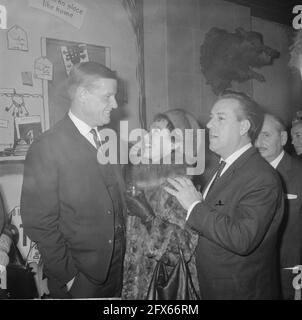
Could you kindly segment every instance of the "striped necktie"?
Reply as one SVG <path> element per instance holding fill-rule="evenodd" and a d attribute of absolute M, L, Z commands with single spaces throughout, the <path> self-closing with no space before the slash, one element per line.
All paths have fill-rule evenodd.
<path fill-rule="evenodd" d="M 101 147 L 101 145 L 102 145 L 98 135 L 95 129 L 94 128 L 90 130 L 90 132 L 93 136 L 94 141 L 97 149 Z"/>
<path fill-rule="evenodd" d="M 209 193 L 210 190 L 218 180 L 219 179 L 224 168 L 226 164 L 226 162 L 222 160 L 221 160 L 219 164 L 218 168 L 216 172 L 216 175 L 212 183 L 209 188 L 207 193 Z"/>

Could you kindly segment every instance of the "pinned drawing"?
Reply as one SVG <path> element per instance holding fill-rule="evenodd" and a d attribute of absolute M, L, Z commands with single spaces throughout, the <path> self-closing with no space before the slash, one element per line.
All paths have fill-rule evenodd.
<path fill-rule="evenodd" d="M 28 39 L 26 31 L 18 25 L 14 25 L 14 26 L 10 28 L 7 32 L 7 42 L 8 48 L 9 50 L 13 50 L 28 51 Z"/>
<path fill-rule="evenodd" d="M 84 44 L 78 44 L 80 45 L 62 46 L 61 45 L 61 50 L 63 58 L 66 71 L 69 76 L 70 71 L 73 66 L 73 65 L 84 62 L 88 62 L 89 60 L 87 49 L 87 46 Z"/>
<path fill-rule="evenodd" d="M 33 86 L 33 82 L 32 73 L 31 71 L 23 71 L 25 72 L 21 72 L 21 76 L 23 85 L 32 86 Z"/>
<path fill-rule="evenodd" d="M 27 145 L 30 145 L 42 132 L 41 120 L 40 116 L 36 115 L 37 116 L 33 116 L 21 117 L 15 118 L 16 131 L 17 139 L 25 141 Z"/>
<path fill-rule="evenodd" d="M 41 57 L 37 59 L 36 58 L 34 65 L 34 67 L 35 77 L 41 79 L 45 80 L 49 80 L 49 81 L 53 79 L 53 64 L 45 57 Z"/>
<path fill-rule="evenodd" d="M 16 93 L 11 97 L 12 101 L 11 105 L 5 108 L 5 111 L 9 112 L 12 108 L 12 116 L 15 117 L 28 116 L 29 114 L 29 113 L 25 105 L 24 99 L 23 95 L 20 95 Z"/>

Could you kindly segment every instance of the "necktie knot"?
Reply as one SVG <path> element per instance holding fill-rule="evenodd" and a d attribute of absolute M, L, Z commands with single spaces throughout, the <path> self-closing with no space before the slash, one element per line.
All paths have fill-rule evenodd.
<path fill-rule="evenodd" d="M 221 160 L 218 167 L 217 172 L 215 179 L 215 180 L 219 178 L 226 164 L 226 162 L 222 160 Z"/>
<path fill-rule="evenodd" d="M 101 147 L 101 142 L 97 133 L 95 129 L 94 128 L 90 130 L 91 135 L 92 134 L 95 144 L 98 150 L 99 147 Z"/>

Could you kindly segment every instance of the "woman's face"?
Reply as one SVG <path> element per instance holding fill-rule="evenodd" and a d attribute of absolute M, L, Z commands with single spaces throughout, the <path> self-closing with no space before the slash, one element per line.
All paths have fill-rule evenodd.
<path fill-rule="evenodd" d="M 171 154 L 174 146 L 171 140 L 171 132 L 167 128 L 167 124 L 168 124 L 167 120 L 163 119 L 155 121 L 151 124 L 149 132 L 144 136 L 143 141 L 142 153 L 143 158 L 152 160 L 152 163 L 156 162 L 170 154 Z"/>

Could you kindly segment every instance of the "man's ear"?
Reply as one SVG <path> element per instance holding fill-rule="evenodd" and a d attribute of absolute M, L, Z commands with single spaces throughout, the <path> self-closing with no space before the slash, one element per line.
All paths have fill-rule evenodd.
<path fill-rule="evenodd" d="M 288 137 L 288 135 L 287 131 L 282 131 L 280 135 L 281 137 L 281 145 L 284 146 L 286 145 Z"/>
<path fill-rule="evenodd" d="M 75 95 L 78 100 L 82 102 L 85 99 L 88 92 L 87 89 L 81 86 L 79 86 L 76 91 Z"/>
<path fill-rule="evenodd" d="M 240 133 L 243 137 L 244 134 L 248 133 L 249 130 L 251 125 L 249 120 L 245 119 L 241 121 L 240 124 Z"/>

